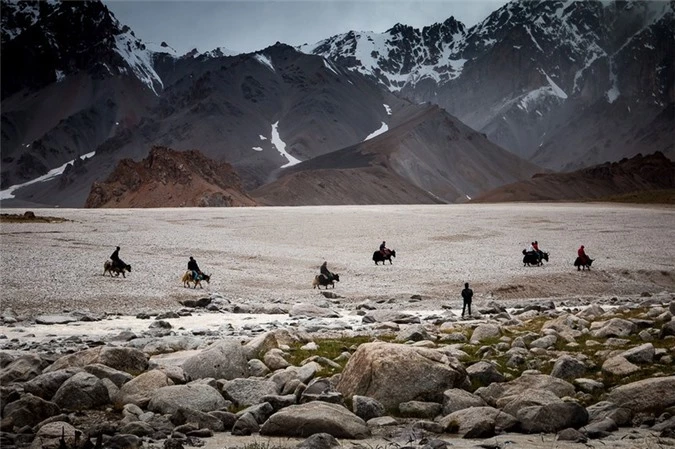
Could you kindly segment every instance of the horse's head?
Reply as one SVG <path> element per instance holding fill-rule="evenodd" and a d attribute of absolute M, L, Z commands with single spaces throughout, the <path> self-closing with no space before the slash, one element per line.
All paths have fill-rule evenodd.
<path fill-rule="evenodd" d="M 396 252 L 395 250 L 391 250 L 391 255 L 392 257 L 396 257 Z"/>
<path fill-rule="evenodd" d="M 127 264 L 124 268 L 125 269 L 129 272 L 131 272 L 131 265 Z"/>
<path fill-rule="evenodd" d="M 208 283 L 206 284 L 210 284 L 210 275 L 204 274 L 202 274 L 202 278 Z"/>
<path fill-rule="evenodd" d="M 340 281 L 339 274 L 335 273 L 334 274 L 333 280 L 338 282 Z"/>
<path fill-rule="evenodd" d="M 543 256 L 542 257 L 544 260 L 548 262 L 549 260 L 549 254 L 546 252 L 542 252 Z"/>

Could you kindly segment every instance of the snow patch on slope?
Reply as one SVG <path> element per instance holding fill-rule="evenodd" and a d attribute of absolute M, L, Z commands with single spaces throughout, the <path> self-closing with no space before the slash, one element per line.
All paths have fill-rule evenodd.
<path fill-rule="evenodd" d="M 263 54 L 256 54 L 255 53 L 254 58 L 262 64 L 266 66 L 273 72 L 275 72 L 275 69 L 273 64 L 270 58 Z"/>
<path fill-rule="evenodd" d="M 287 159 L 287 163 L 281 166 L 281 168 L 284 168 L 295 165 L 302 162 L 287 152 L 286 151 L 286 144 L 282 141 L 278 132 L 278 128 L 279 120 L 272 125 L 272 132 L 271 139 L 272 143 L 277 149 L 282 156 Z"/>
<path fill-rule="evenodd" d="M 5 200 L 14 198 L 14 191 L 27 186 L 40 182 L 44 182 L 61 175 L 69 164 L 74 164 L 75 160 L 74 159 L 58 167 L 51 170 L 47 173 L 37 178 L 18 185 L 11 186 L 4 190 L 0 191 L 0 200 Z M 93 152 L 87 153 L 77 158 L 83 160 L 93 157 L 95 155 L 95 151 Z"/>
<path fill-rule="evenodd" d="M 388 125 L 384 122 L 382 122 L 382 124 L 380 128 L 376 130 L 372 133 L 367 136 L 364 140 L 365 141 L 369 140 L 387 131 L 388 131 Z"/>

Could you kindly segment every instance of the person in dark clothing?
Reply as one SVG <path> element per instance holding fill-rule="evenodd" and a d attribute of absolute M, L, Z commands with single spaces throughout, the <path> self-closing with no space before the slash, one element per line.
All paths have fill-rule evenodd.
<path fill-rule="evenodd" d="M 468 306 L 468 315 L 470 318 L 472 314 L 471 311 L 471 307 L 473 292 L 473 290 L 469 288 L 469 283 L 465 283 L 465 288 L 461 291 L 461 295 L 463 299 L 463 303 L 462 318 L 464 317 L 466 310 Z"/>
<path fill-rule="evenodd" d="M 119 254 L 120 248 L 121 247 L 117 246 L 115 251 L 111 254 L 110 258 L 113 264 L 113 267 L 116 267 L 121 269 L 125 267 L 125 263 L 120 259 Z"/>
<path fill-rule="evenodd" d="M 390 250 L 386 247 L 386 241 L 383 241 L 380 246 L 379 249 L 380 253 L 385 257 L 389 254 Z"/>
<path fill-rule="evenodd" d="M 202 273 L 198 266 L 197 262 L 196 261 L 191 255 L 190 257 L 187 265 L 187 269 L 191 271 L 192 273 L 193 280 L 198 280 L 198 277 L 203 274 Z"/>
<path fill-rule="evenodd" d="M 333 278 L 333 274 L 328 270 L 326 261 L 324 261 L 320 268 L 320 273 L 326 277 L 328 281 L 331 281 Z"/>

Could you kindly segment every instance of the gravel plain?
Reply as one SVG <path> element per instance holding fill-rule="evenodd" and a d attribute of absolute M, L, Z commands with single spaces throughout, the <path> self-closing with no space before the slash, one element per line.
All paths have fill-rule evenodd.
<path fill-rule="evenodd" d="M 29 315 L 78 310 L 122 314 L 175 309 L 179 300 L 203 296 L 205 292 L 217 292 L 230 300 L 267 303 L 311 302 L 318 295 L 311 282 L 324 259 L 331 270 L 341 275 L 335 290 L 347 303 L 419 295 L 423 299 L 410 304 L 412 308 L 433 310 L 445 305 L 458 306 L 464 281 L 470 283 L 475 292 L 475 303 L 488 298 L 508 303 L 545 297 L 560 301 L 572 298 L 636 295 L 675 290 L 675 207 L 572 203 L 568 204 L 537 204 L 386 206 L 335 206 L 268 208 L 91 209 L 40 209 L 36 215 L 62 217 L 72 221 L 57 223 L 3 223 L 0 227 L 2 308 Z M 202 290 L 185 289 L 180 280 L 190 255 L 195 257 L 203 271 L 212 275 L 212 282 Z M 536 239 L 543 250 L 550 252 L 550 261 L 541 267 L 523 267 L 521 250 Z M 133 268 L 126 278 L 103 276 L 103 264 L 118 244 L 121 258 Z M 371 257 L 383 239 L 397 254 L 392 265 L 376 266 Z M 595 260 L 591 272 L 578 272 L 572 264 L 581 243 Z"/>

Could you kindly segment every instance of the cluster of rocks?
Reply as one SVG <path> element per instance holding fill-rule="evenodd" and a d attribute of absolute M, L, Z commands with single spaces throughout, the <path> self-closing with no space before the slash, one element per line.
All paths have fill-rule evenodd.
<path fill-rule="evenodd" d="M 58 348 L 33 345 L 29 351 L 0 351 L 0 398 L 2 405 L 0 444 L 4 447 L 54 448 L 65 442 L 70 447 L 136 448 L 140 446 L 174 448 L 193 445 L 217 432 L 245 435 L 304 437 L 313 436 L 359 439 L 416 429 L 416 436 L 453 434 L 468 438 L 486 438 L 503 432 L 556 433 L 558 439 L 577 441 L 609 437 L 619 426 L 646 426 L 663 438 L 675 438 L 675 301 L 667 297 L 645 299 L 637 306 L 602 307 L 595 305 L 577 310 L 546 303 L 519 308 L 509 313 L 495 301 L 480 310 L 485 319 L 477 324 L 436 316 L 423 321 L 413 315 L 361 305 L 358 310 L 374 341 L 344 348 L 339 356 L 324 357 L 321 338 L 299 329 L 274 329 L 246 339 L 216 335 L 179 335 L 169 327 L 153 326 L 155 332 L 142 337 L 126 331 L 103 342 L 69 338 Z M 323 319 L 333 316 L 329 306 L 295 305 L 288 314 L 315 314 Z M 316 354 L 294 364 L 292 356 L 299 350 Z M 190 307 L 209 307 L 208 300 Z"/>

